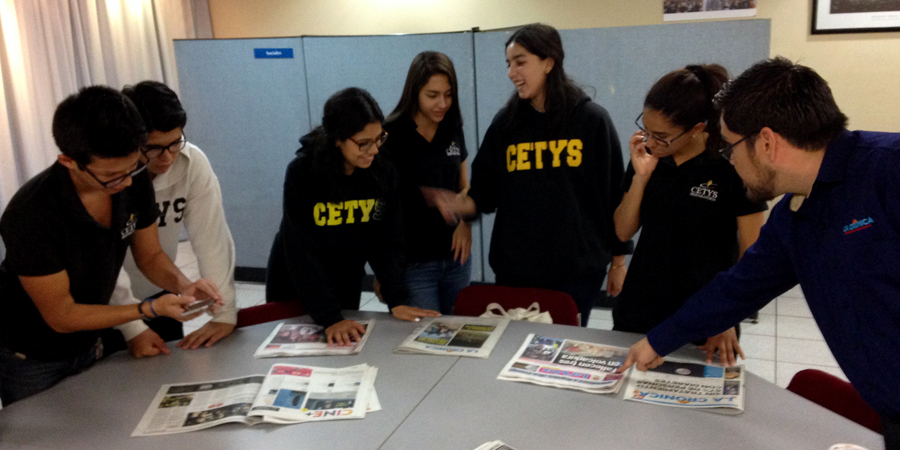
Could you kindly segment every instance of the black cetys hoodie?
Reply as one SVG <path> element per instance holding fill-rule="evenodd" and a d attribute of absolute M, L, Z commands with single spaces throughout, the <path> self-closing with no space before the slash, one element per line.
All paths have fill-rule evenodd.
<path fill-rule="evenodd" d="M 527 100 L 520 100 L 515 117 L 510 118 L 508 108 L 502 109 L 495 117 L 472 164 L 472 185 L 469 194 L 474 200 L 480 213 L 497 213 L 491 239 L 489 261 L 498 278 L 524 284 L 562 282 L 605 269 L 612 256 L 629 253 L 631 244 L 619 242 L 615 234 L 613 214 L 622 197 L 621 183 L 624 170 L 619 140 L 608 111 L 583 95 L 557 128 L 550 130 L 549 117 L 533 108 Z"/>

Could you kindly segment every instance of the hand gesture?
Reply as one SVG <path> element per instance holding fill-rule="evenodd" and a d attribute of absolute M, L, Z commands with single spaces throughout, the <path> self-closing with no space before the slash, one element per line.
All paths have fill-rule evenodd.
<path fill-rule="evenodd" d="M 344 320 L 334 324 L 326 329 L 327 343 L 330 346 L 350 346 L 354 341 L 358 343 L 361 339 L 361 335 L 365 333 L 366 329 L 362 324 L 352 320 Z"/>
<path fill-rule="evenodd" d="M 206 323 L 203 327 L 185 336 L 176 346 L 185 350 L 192 349 L 196 349 L 202 345 L 210 347 L 215 343 L 233 332 L 236 325 L 219 322 L 211 321 Z"/>
<path fill-rule="evenodd" d="M 647 337 L 632 346 L 625 362 L 615 373 L 622 373 L 635 364 L 637 369 L 645 372 L 649 369 L 655 368 L 664 362 L 664 358 L 659 356 L 649 343 Z"/>
<path fill-rule="evenodd" d="M 167 354 L 171 352 L 165 343 L 158 334 L 151 329 L 147 329 L 127 342 L 128 347 L 132 355 L 137 358 L 140 358 L 159 355 L 160 353 Z"/>
<path fill-rule="evenodd" d="M 704 344 L 698 348 L 707 351 L 707 364 L 712 363 L 714 353 L 718 350 L 719 353 L 722 366 L 734 366 L 737 362 L 735 351 L 739 354 L 742 359 L 747 359 L 739 344 L 735 328 L 733 327 L 724 332 L 712 337 L 708 338 Z"/>
<path fill-rule="evenodd" d="M 647 146 L 645 139 L 645 134 L 641 131 L 637 131 L 632 136 L 629 141 L 632 165 L 636 176 L 649 177 L 655 169 L 658 161 L 658 157 L 651 154 Z"/>
<path fill-rule="evenodd" d="M 460 265 L 464 264 L 469 258 L 471 251 L 472 237 L 471 224 L 462 220 L 457 226 L 453 234 L 451 249 L 454 253 L 454 260 L 459 261 Z"/>

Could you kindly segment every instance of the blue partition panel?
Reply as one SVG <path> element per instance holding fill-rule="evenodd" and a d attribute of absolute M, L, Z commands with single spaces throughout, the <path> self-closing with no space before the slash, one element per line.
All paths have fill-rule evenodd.
<path fill-rule="evenodd" d="M 717 63 L 726 67 L 733 76 L 739 74 L 753 63 L 769 56 L 770 24 L 768 20 L 742 20 L 736 21 L 572 30 L 560 31 L 566 55 L 564 63 L 567 72 L 597 102 L 609 111 L 619 134 L 625 163 L 630 159 L 627 141 L 635 129 L 633 122 L 641 111 L 645 95 L 654 82 L 665 73 L 694 63 Z M 479 33 L 475 35 L 476 82 L 478 89 L 477 101 L 480 143 L 493 117 L 513 92 L 513 88 L 507 77 L 504 44 L 513 31 Z M 482 218 L 483 250 L 487 256 L 493 225 L 493 214 Z M 494 275 L 485 257 L 485 281 L 494 281 Z"/>
<path fill-rule="evenodd" d="M 185 40 L 175 42 L 175 47 L 182 101 L 188 114 L 186 136 L 207 154 L 221 185 L 226 217 L 235 241 L 237 266 L 265 268 L 270 248 L 281 219 L 284 172 L 299 145 L 298 138 L 309 130 L 303 50 L 300 37 L 277 39 Z"/>
<path fill-rule="evenodd" d="M 378 102 L 387 117 L 399 101 L 410 63 L 416 54 L 430 50 L 444 52 L 453 61 L 457 74 L 459 89 L 458 97 L 463 118 L 467 146 L 470 152 L 469 162 L 477 147 L 476 142 L 475 86 L 472 32 L 439 34 L 353 37 L 303 37 L 306 62 L 310 112 L 313 126 L 319 125 L 325 101 L 335 92 L 346 87 L 356 86 L 368 90 Z M 473 227 L 472 279 L 478 281 L 482 280 L 481 231 L 477 222 Z"/>

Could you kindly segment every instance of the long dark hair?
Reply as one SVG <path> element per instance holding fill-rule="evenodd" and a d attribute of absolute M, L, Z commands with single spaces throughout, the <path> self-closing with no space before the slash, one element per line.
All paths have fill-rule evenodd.
<path fill-rule="evenodd" d="M 369 124 L 383 122 L 383 114 L 375 99 L 364 89 L 353 87 L 339 91 L 331 96 L 325 103 L 322 124 L 300 140 L 303 146 L 298 152 L 311 151 L 312 163 L 315 172 L 322 180 L 328 192 L 328 199 L 337 201 L 345 199 L 347 185 L 341 181 L 345 179 L 344 157 L 336 143 L 338 140 L 345 141 L 361 131 Z M 386 168 L 381 158 L 376 157 L 365 173 L 373 177 L 382 195 L 387 189 L 385 177 Z"/>
<path fill-rule="evenodd" d="M 458 84 L 454 65 L 448 56 L 442 53 L 433 51 L 424 51 L 415 56 L 409 68 L 402 94 L 398 104 L 385 121 L 389 123 L 403 117 L 414 118 L 419 111 L 419 93 L 434 75 L 445 75 L 449 81 L 453 101 L 441 124 L 457 131 L 462 128 L 462 119 L 458 99 Z"/>
<path fill-rule="evenodd" d="M 689 65 L 684 68 L 673 71 L 665 75 L 652 86 L 645 99 L 644 107 L 660 112 L 664 116 L 674 125 L 688 131 L 699 123 L 706 123 L 705 130 L 708 134 L 706 145 L 706 154 L 712 154 L 722 148 L 725 144 L 720 132 L 718 124 L 720 110 L 715 106 L 714 98 L 728 80 L 728 71 L 719 64 L 707 64 L 705 65 Z"/>
<path fill-rule="evenodd" d="M 517 30 L 507 41 L 504 48 L 508 48 L 513 43 L 519 44 L 526 50 L 542 59 L 553 58 L 554 66 L 547 75 L 545 82 L 545 99 L 544 108 L 549 120 L 550 130 L 555 130 L 565 119 L 575 106 L 581 97 L 585 95 L 583 91 L 565 72 L 563 63 L 565 55 L 559 33 L 554 27 L 543 24 L 531 24 Z M 522 102 L 517 93 L 513 92 L 505 106 L 509 113 L 508 117 L 507 126 L 512 124 Z"/>

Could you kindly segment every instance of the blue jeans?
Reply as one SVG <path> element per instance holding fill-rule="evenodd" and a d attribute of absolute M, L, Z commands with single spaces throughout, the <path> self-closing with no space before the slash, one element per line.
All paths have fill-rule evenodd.
<path fill-rule="evenodd" d="M 457 296 L 461 290 L 470 284 L 471 276 L 471 258 L 462 264 L 451 258 L 441 260 L 408 264 L 405 271 L 404 281 L 409 295 L 407 305 L 437 311 L 443 314 L 452 314 Z"/>
<path fill-rule="evenodd" d="M 83 371 L 95 362 L 102 353 L 102 345 L 98 339 L 97 343 L 88 350 L 68 359 L 56 361 L 42 361 L 31 359 L 23 359 L 20 355 L 0 346 L 0 398 L 5 406 L 48 389 L 65 378 Z"/>

